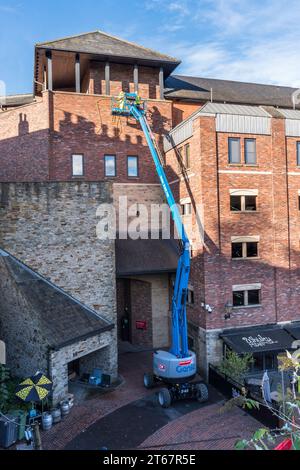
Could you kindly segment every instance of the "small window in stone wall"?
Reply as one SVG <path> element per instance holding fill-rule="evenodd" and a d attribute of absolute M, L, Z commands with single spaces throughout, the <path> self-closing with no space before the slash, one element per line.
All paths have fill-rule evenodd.
<path fill-rule="evenodd" d="M 81 154 L 73 154 L 72 157 L 72 176 L 77 177 L 75 176 L 79 177 L 84 176 L 84 156 Z"/>

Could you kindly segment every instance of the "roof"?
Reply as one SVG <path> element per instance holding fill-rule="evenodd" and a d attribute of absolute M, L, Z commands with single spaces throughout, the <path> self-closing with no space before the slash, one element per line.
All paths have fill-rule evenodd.
<path fill-rule="evenodd" d="M 90 54 L 107 60 L 113 58 L 121 60 L 128 63 L 137 62 L 144 63 L 150 65 L 163 65 L 168 76 L 180 63 L 178 59 L 138 45 L 100 31 L 95 31 L 86 33 L 42 43 L 36 44 L 36 48 L 41 49 L 75 52 L 80 53 Z"/>
<path fill-rule="evenodd" d="M 10 95 L 6 96 L 1 100 L 1 104 L 5 107 L 14 107 L 21 106 L 32 103 L 34 101 L 34 97 L 33 94 L 19 94 L 15 95 Z"/>
<path fill-rule="evenodd" d="M 280 113 L 287 119 L 298 120 L 300 119 L 300 110 L 288 109 L 279 109 Z"/>
<path fill-rule="evenodd" d="M 195 77 L 176 75 L 172 75 L 166 79 L 165 97 L 172 99 L 181 99 L 193 101 L 207 101 L 220 102 L 256 105 L 267 105 L 288 108 L 292 108 L 292 94 L 297 90 L 291 87 L 251 83 L 216 79 Z"/>
<path fill-rule="evenodd" d="M 231 104 L 213 103 L 209 102 L 202 107 L 199 111 L 199 114 L 206 114 L 204 113 L 213 114 L 226 114 L 247 116 L 266 117 L 270 117 L 269 113 L 265 111 L 263 107 Z"/>
<path fill-rule="evenodd" d="M 274 325 L 256 326 L 241 328 L 236 328 L 230 331 L 231 330 L 224 331 L 220 336 L 228 346 L 238 353 L 255 353 L 271 351 L 279 351 L 293 348 L 291 347 L 294 340 L 291 335 L 280 326 L 281 325 Z"/>
<path fill-rule="evenodd" d="M 152 274 L 174 272 L 176 271 L 179 257 L 179 246 L 177 240 L 164 240 L 142 239 L 134 240 L 130 239 L 124 240 L 116 239 L 116 264 L 117 276 L 121 277 L 124 276 L 142 274 Z"/>
<path fill-rule="evenodd" d="M 59 349 L 67 345 L 112 329 L 114 325 L 103 318 L 96 312 L 75 299 L 59 288 L 22 263 L 5 251 L 0 250 L 0 264 L 4 263 L 8 273 L 17 285 L 18 291 L 21 292 L 27 303 L 38 318 L 44 335 L 53 349 Z"/>

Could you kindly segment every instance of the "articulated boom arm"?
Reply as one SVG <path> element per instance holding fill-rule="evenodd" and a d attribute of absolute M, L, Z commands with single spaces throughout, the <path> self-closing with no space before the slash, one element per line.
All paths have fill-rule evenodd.
<path fill-rule="evenodd" d="M 177 357 L 184 358 L 189 356 L 188 343 L 186 306 L 190 268 L 190 244 L 183 225 L 180 213 L 177 206 L 166 176 L 164 171 L 162 162 L 160 158 L 155 139 L 147 122 L 144 112 L 133 99 L 135 95 L 138 100 L 138 96 L 130 93 L 128 101 L 126 101 L 127 94 L 121 108 L 117 109 L 115 107 L 112 111 L 118 114 L 123 114 L 122 110 L 126 109 L 126 114 L 131 115 L 140 123 L 145 136 L 155 164 L 157 172 L 165 194 L 178 233 L 181 238 L 183 247 L 182 253 L 179 260 L 174 289 L 172 304 L 172 342 L 171 353 Z"/>

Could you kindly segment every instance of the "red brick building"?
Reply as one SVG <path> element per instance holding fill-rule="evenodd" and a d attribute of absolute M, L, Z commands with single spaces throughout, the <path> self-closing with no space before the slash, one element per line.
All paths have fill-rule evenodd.
<path fill-rule="evenodd" d="M 98 32 L 37 45 L 35 51 L 35 93 L 28 105 L 28 96 L 10 98 L 0 115 L 0 182 L 80 181 L 112 181 L 115 196 L 127 195 L 132 203 L 161 203 L 163 199 L 153 163 L 142 131 L 133 120 L 125 118 L 117 119 L 111 116 L 111 97 L 122 91 L 136 91 L 147 101 L 149 122 L 160 146 L 165 152 L 166 168 L 175 196 L 183 208 L 183 217 L 192 242 L 192 264 L 188 312 L 191 347 L 197 350 L 201 369 L 207 372 L 207 364 L 218 362 L 223 353 L 223 344 L 231 341 L 219 335 L 247 334 L 241 327 L 256 327 L 256 334 L 266 339 L 264 325 L 272 325 L 274 332 L 299 319 L 299 205 L 300 183 L 300 111 L 292 109 L 292 88 L 171 75 L 180 62 L 175 59 Z M 168 345 L 168 336 L 160 334 L 168 327 L 168 312 L 160 313 L 161 306 L 168 308 L 171 280 L 175 267 L 174 257 L 170 256 L 164 268 L 160 263 L 148 263 L 152 251 L 149 247 L 149 256 L 144 258 L 140 266 L 117 268 L 118 286 L 117 290 L 120 330 L 128 312 L 131 325 L 129 337 L 136 344 L 158 347 Z M 263 348 L 257 358 L 257 366 L 276 367 L 276 356 Z M 155 250 L 173 250 L 160 244 Z"/>

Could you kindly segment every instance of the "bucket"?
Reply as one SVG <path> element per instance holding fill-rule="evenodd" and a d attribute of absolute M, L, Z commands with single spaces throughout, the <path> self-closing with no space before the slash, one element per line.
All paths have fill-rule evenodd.
<path fill-rule="evenodd" d="M 42 427 L 44 431 L 48 431 L 52 428 L 53 422 L 53 417 L 51 413 L 45 412 L 42 416 Z"/>
<path fill-rule="evenodd" d="M 62 402 L 61 403 L 61 413 L 63 417 L 64 417 L 69 414 L 70 410 L 70 406 L 68 401 L 64 401 Z"/>
<path fill-rule="evenodd" d="M 61 412 L 60 408 L 56 408 L 51 411 L 52 419 L 53 419 L 53 423 L 56 424 L 60 422 L 61 420 Z"/>

